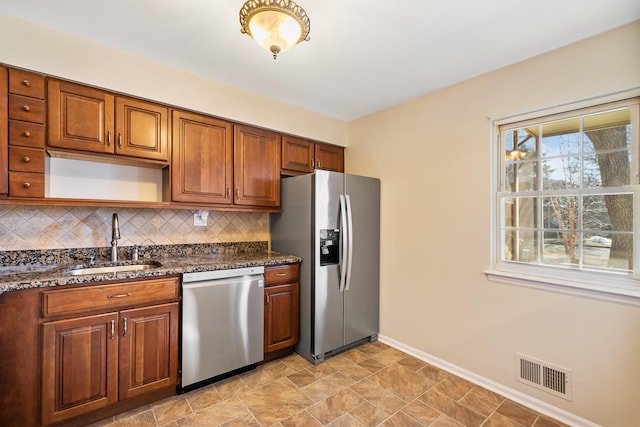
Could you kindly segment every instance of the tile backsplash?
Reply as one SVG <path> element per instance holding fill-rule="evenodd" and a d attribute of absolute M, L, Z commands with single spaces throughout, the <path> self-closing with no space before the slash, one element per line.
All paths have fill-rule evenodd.
<path fill-rule="evenodd" d="M 56 249 L 110 246 L 112 213 L 118 213 L 121 238 L 118 246 L 143 245 L 165 245 L 195 243 L 204 243 L 269 241 L 268 214 L 257 212 L 232 212 L 210 211 L 207 226 L 195 227 L 193 212 L 189 210 L 77 207 L 14 205 L 0 206 L 0 251 L 6 251 L 40 249 Z"/>

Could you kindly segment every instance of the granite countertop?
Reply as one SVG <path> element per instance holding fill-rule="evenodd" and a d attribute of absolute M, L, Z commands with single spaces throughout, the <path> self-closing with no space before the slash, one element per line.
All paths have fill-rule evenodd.
<path fill-rule="evenodd" d="M 59 286 L 96 283 L 104 281 L 125 280 L 149 277 L 150 278 L 184 273 L 261 266 L 297 263 L 302 261 L 301 257 L 266 251 L 260 251 L 238 252 L 234 251 L 219 253 L 182 253 L 178 255 L 172 253 L 151 257 L 146 254 L 138 261 L 124 260 L 116 263 L 106 262 L 63 262 L 48 264 L 37 264 L 5 265 L 0 267 L 0 293 L 18 290 Z M 70 275 L 67 271 L 72 268 L 85 267 L 99 267 L 112 265 L 151 264 L 160 262 L 160 266 L 145 270 L 115 272 L 96 274 Z"/>

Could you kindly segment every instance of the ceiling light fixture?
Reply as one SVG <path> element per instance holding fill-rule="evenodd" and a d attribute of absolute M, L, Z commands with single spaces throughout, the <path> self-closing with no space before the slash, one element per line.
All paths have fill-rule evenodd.
<path fill-rule="evenodd" d="M 239 13 L 241 28 L 241 33 L 247 34 L 255 40 L 258 44 L 272 53 L 275 61 L 279 53 L 287 51 L 300 42 L 309 40 L 310 20 L 303 8 L 289 0 L 249 0 L 244 3 Z"/>

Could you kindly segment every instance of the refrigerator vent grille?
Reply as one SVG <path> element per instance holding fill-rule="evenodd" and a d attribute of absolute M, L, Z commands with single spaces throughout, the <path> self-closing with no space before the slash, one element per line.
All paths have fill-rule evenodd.
<path fill-rule="evenodd" d="M 572 371 L 568 369 L 559 367 L 543 361 L 518 353 L 516 353 L 516 380 L 522 383 L 527 384 L 555 395 L 571 401 L 571 395 Z"/>

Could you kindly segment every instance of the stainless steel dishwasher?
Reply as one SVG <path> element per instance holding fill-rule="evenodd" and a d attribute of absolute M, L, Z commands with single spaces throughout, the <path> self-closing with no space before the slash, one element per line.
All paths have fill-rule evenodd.
<path fill-rule="evenodd" d="M 181 353 L 182 376 L 181 391 L 186 391 L 211 382 L 223 375 L 247 367 L 251 367 L 263 359 L 264 297 L 264 267 L 250 267 L 246 268 L 188 273 L 183 274 L 182 340 Z"/>

